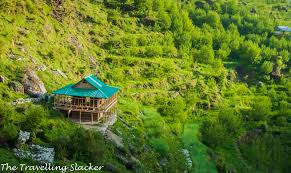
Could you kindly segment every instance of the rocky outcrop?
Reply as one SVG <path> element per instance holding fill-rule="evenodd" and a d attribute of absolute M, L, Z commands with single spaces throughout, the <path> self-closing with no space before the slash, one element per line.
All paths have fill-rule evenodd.
<path fill-rule="evenodd" d="M 34 102 L 34 103 L 42 101 L 41 100 L 41 98 L 20 98 L 12 102 L 12 105 L 16 105 L 25 103 L 29 103 Z"/>
<path fill-rule="evenodd" d="M 37 161 L 41 163 L 53 163 L 54 161 L 54 157 L 55 153 L 54 148 L 43 147 L 43 146 L 32 144 L 26 145 L 27 141 L 30 139 L 31 133 L 29 132 L 24 131 L 20 130 L 17 142 L 17 148 L 14 148 L 13 150 L 15 155 L 21 158 L 30 159 Z"/>
<path fill-rule="evenodd" d="M 0 76 L 0 83 L 4 83 L 6 80 L 7 79 L 3 76 Z"/>
<path fill-rule="evenodd" d="M 24 93 L 24 88 L 22 84 L 18 82 L 14 81 L 10 81 L 8 85 L 9 87 L 14 88 L 12 89 L 16 92 Z"/>
<path fill-rule="evenodd" d="M 66 79 L 68 78 L 66 74 L 61 71 L 60 69 L 55 69 L 57 70 L 52 70 L 51 72 L 56 75 L 59 75 Z"/>
<path fill-rule="evenodd" d="M 28 132 L 20 130 L 18 138 L 18 143 L 21 144 L 25 144 L 28 139 L 29 141 L 30 136 L 30 132 Z"/>
<path fill-rule="evenodd" d="M 141 162 L 137 159 L 127 150 L 125 148 L 122 137 L 116 134 L 110 130 L 110 128 L 117 120 L 117 115 L 115 114 L 113 115 L 111 115 L 107 120 L 107 121 L 99 125 L 93 125 L 95 126 L 89 125 L 82 125 L 85 129 L 92 130 L 94 130 L 102 134 L 106 140 L 111 142 L 118 150 L 120 153 L 116 155 L 116 156 L 122 164 L 126 166 L 127 169 L 136 170 L 137 167 L 141 165 Z M 121 171 L 117 169 L 117 168 L 110 164 L 109 164 L 105 166 L 105 169 L 111 172 L 118 172 Z"/>
<path fill-rule="evenodd" d="M 29 158 L 33 160 L 37 161 L 41 163 L 53 163 L 54 161 L 54 157 L 55 153 L 54 148 L 50 148 L 39 146 L 41 145 L 37 145 L 31 144 L 33 145 L 30 145 L 28 150 L 25 150 L 16 148 L 14 149 L 15 155 L 21 158 L 25 158 L 27 159 Z"/>
<path fill-rule="evenodd" d="M 125 165 L 127 169 L 134 169 L 134 167 L 141 164 L 140 161 L 131 155 L 117 155 L 117 157 L 122 164 Z"/>
<path fill-rule="evenodd" d="M 182 152 L 186 160 L 186 164 L 189 171 L 190 170 L 192 169 L 193 162 L 192 162 L 189 150 L 185 149 L 182 149 Z"/>
<path fill-rule="evenodd" d="M 24 76 L 23 80 L 23 84 L 25 93 L 33 97 L 40 97 L 47 92 L 47 91 L 43 83 L 40 79 L 36 74 L 35 72 L 31 70 L 27 70 Z"/>
<path fill-rule="evenodd" d="M 124 145 L 122 141 L 122 138 L 111 131 L 110 130 L 106 130 L 105 134 L 104 135 L 105 138 L 110 141 L 119 149 L 124 150 Z"/>

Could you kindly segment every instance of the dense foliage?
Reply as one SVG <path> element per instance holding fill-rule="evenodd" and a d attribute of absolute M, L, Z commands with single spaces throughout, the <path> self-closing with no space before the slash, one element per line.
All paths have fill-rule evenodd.
<path fill-rule="evenodd" d="M 91 163 L 112 164 L 116 166 L 119 172 L 208 172 L 287 172 L 291 169 L 291 84 L 290 77 L 291 37 L 290 33 L 274 34 L 277 25 L 291 25 L 290 20 L 291 12 L 288 6 L 288 0 L 258 0 L 254 1 L 222 0 L 189 0 L 185 1 L 169 0 L 78 0 L 74 1 L 54 0 L 5 0 L 0 2 L 0 75 L 6 77 L 6 81 L 0 83 L 0 146 L 0 162 L 18 163 L 20 160 L 11 154 L 11 150 L 15 145 L 19 129 L 33 132 L 32 143 L 55 147 L 57 164 L 66 164 L 77 161 L 83 164 Z M 109 84 L 117 85 L 122 88 L 119 101 L 119 119 L 112 130 L 124 139 L 125 151 L 121 151 L 108 142 L 98 133 L 85 130 L 66 120 L 47 103 L 27 105 L 15 107 L 5 103 L 27 95 L 16 93 L 7 83 L 11 81 L 21 82 L 24 72 L 28 67 L 36 71 L 49 92 L 69 82 L 75 82 L 83 75 L 93 73 Z M 136 168 L 122 164 L 118 156 L 129 152 L 141 162 Z M 190 168 L 181 149 L 188 149 L 193 164 Z M 66 76 L 58 74 L 57 70 L 62 71 Z"/>

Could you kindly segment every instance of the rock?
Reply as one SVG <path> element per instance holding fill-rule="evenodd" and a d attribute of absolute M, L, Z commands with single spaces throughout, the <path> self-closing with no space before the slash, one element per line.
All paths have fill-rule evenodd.
<path fill-rule="evenodd" d="M 18 82 L 14 81 L 10 81 L 12 82 L 9 82 L 8 86 L 9 84 L 9 87 L 12 87 L 16 93 L 17 92 L 24 93 L 24 88 L 22 84 Z"/>
<path fill-rule="evenodd" d="M 135 163 L 131 160 L 121 155 L 117 155 L 117 157 L 121 162 L 122 164 L 126 166 L 127 169 L 132 169 L 134 167 Z"/>
<path fill-rule="evenodd" d="M 83 49 L 83 47 L 79 42 L 77 38 L 78 37 L 72 36 L 71 35 L 70 40 L 71 44 L 75 47 L 78 52 L 81 52 Z"/>
<path fill-rule="evenodd" d="M 35 64 L 39 63 L 38 59 L 35 58 L 31 56 L 29 56 L 32 62 Z"/>
<path fill-rule="evenodd" d="M 141 163 L 138 159 L 131 155 L 130 158 L 131 161 L 136 165 L 141 165 Z"/>
<path fill-rule="evenodd" d="M 96 59 L 92 56 L 88 56 L 89 63 L 91 68 L 95 68 L 97 64 Z"/>
<path fill-rule="evenodd" d="M 0 76 L 0 83 L 4 83 L 6 79 L 4 76 Z"/>
<path fill-rule="evenodd" d="M 179 96 L 181 94 L 179 92 L 175 91 L 171 91 L 169 92 L 170 96 L 170 97 L 175 98 Z"/>
<path fill-rule="evenodd" d="M 21 35 L 27 35 L 29 33 L 28 30 L 27 30 L 24 28 L 19 28 L 18 31 Z"/>
<path fill-rule="evenodd" d="M 40 62 L 37 58 L 30 56 L 30 59 L 32 63 L 36 65 L 36 69 L 39 71 L 45 71 L 47 68 L 45 65 Z"/>
<path fill-rule="evenodd" d="M 193 163 L 191 159 L 190 152 L 186 149 L 182 149 L 182 152 L 185 158 L 187 167 L 190 171 L 192 168 Z"/>
<path fill-rule="evenodd" d="M 52 73 L 58 75 L 59 75 L 66 79 L 68 78 L 65 73 L 64 74 L 61 70 L 57 69 L 56 70 L 52 70 Z"/>
<path fill-rule="evenodd" d="M 40 97 L 47 92 L 47 91 L 43 83 L 36 74 L 35 72 L 31 70 L 27 70 L 24 76 L 23 82 L 24 88 L 25 93 L 33 97 Z"/>
<path fill-rule="evenodd" d="M 118 148 L 122 150 L 124 149 L 124 144 L 123 146 L 122 138 L 118 136 L 109 130 L 108 129 L 105 133 L 105 138 L 110 141 Z"/>
<path fill-rule="evenodd" d="M 20 130 L 18 138 L 18 142 L 21 144 L 25 144 L 28 139 L 29 141 L 30 136 L 30 132 L 28 132 Z"/>
<path fill-rule="evenodd" d="M 48 68 L 43 64 L 39 66 L 38 69 L 40 71 L 44 71 Z"/>
<path fill-rule="evenodd" d="M 20 98 L 18 99 L 13 102 L 12 101 L 12 105 L 22 104 L 24 103 L 28 103 L 35 102 L 33 103 L 37 102 L 40 102 L 41 100 L 41 98 Z"/>
<path fill-rule="evenodd" d="M 18 149 L 17 148 L 13 149 L 16 156 L 17 156 L 21 158 L 31 159 L 37 161 L 41 163 L 53 163 L 54 161 L 54 157 L 55 153 L 54 148 L 51 148 L 43 147 L 39 145 L 31 144 L 33 145 L 30 145 L 28 150 Z"/>
<path fill-rule="evenodd" d="M 117 116 L 118 115 L 114 114 L 110 116 L 109 116 L 107 120 L 104 124 L 106 124 L 108 126 L 112 126 L 114 123 L 115 125 L 115 123 L 117 120 Z"/>

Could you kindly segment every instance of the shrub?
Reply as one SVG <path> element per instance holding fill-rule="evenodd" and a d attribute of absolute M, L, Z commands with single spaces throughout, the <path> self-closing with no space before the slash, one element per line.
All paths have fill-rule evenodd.
<path fill-rule="evenodd" d="M 25 112 L 25 119 L 22 123 L 22 126 L 23 130 L 29 131 L 33 131 L 32 132 L 39 128 L 43 118 L 47 116 L 48 114 L 47 110 L 45 110 L 42 106 L 38 106 L 32 105 L 32 106 L 28 108 Z"/>
<path fill-rule="evenodd" d="M 200 50 L 199 49 L 198 57 L 196 57 L 198 61 L 199 62 L 208 64 L 212 64 L 212 63 L 214 60 L 214 52 L 212 48 L 208 46 L 202 46 Z"/>
<path fill-rule="evenodd" d="M 229 136 L 233 136 L 234 137 L 240 134 L 242 127 L 242 122 L 238 114 L 237 114 L 232 110 L 222 110 L 219 114 L 218 119 L 219 123 L 224 127 L 226 131 Z"/>
<path fill-rule="evenodd" d="M 251 119 L 254 120 L 258 121 L 261 120 L 265 120 L 270 113 L 271 111 L 272 104 L 270 98 L 265 96 L 258 96 L 254 98 L 252 104 Z"/>
<path fill-rule="evenodd" d="M 214 148 L 218 146 L 223 144 L 225 142 L 226 136 L 226 132 L 223 126 L 220 124 L 215 120 L 207 120 L 203 122 L 200 130 L 202 135 L 201 137 L 203 142 L 207 145 Z"/>
<path fill-rule="evenodd" d="M 80 161 L 84 161 L 86 163 L 100 163 L 104 158 L 105 153 L 106 149 L 104 140 L 98 133 L 90 131 L 87 131 L 81 128 L 80 128 L 75 131 L 75 133 L 70 137 L 70 141 L 67 146 L 68 150 L 68 154 L 72 159 Z"/>
<path fill-rule="evenodd" d="M 166 140 L 161 138 L 154 138 L 156 139 L 152 139 L 150 142 L 151 146 L 162 155 L 166 155 L 170 149 L 168 144 Z"/>
<path fill-rule="evenodd" d="M 161 56 L 163 55 L 163 51 L 161 47 L 159 46 L 150 46 L 146 47 L 146 48 L 145 52 L 146 56 L 152 57 L 157 56 Z"/>
<path fill-rule="evenodd" d="M 12 106 L 6 104 L 0 103 L 0 145 L 13 145 L 14 143 L 17 138 L 18 128 L 13 123 L 13 118 L 16 113 Z"/>
<path fill-rule="evenodd" d="M 17 139 L 18 135 L 18 131 L 19 129 L 15 125 L 11 123 L 6 123 L 8 124 L 5 124 L 3 128 L 0 131 L 0 145 L 3 144 L 7 144 L 11 146 L 14 145 Z"/>
<path fill-rule="evenodd" d="M 168 116 L 172 117 L 173 120 L 179 120 L 183 122 L 185 120 L 186 116 L 184 110 L 185 112 L 186 105 L 182 98 L 180 97 L 175 97 L 177 98 L 173 98 L 163 102 L 165 103 L 159 107 L 158 110 L 161 114 L 163 116 Z"/>
<path fill-rule="evenodd" d="M 273 68 L 273 64 L 269 61 L 265 61 L 261 66 L 261 69 L 264 74 L 270 74 L 272 72 Z"/>

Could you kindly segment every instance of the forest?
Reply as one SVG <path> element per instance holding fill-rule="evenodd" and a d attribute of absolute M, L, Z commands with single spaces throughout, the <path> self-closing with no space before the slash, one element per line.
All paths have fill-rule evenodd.
<path fill-rule="evenodd" d="M 178 173 L 182 172 L 201 173 L 288 173 L 291 167 L 291 32 L 278 32 L 278 26 L 291 26 L 291 0 L 285 0 L 0 0 L 0 163 L 42 165 L 33 159 L 18 157 L 15 153 L 15 148 L 26 150 L 32 145 L 54 148 L 54 165 L 69 165 L 75 163 L 82 165 L 94 164 L 105 166 L 100 172 L 134 173 Z M 120 88 L 118 104 L 117 122 L 109 129 L 121 139 L 124 147 L 117 146 L 104 138 L 102 134 L 85 128 L 68 120 L 59 111 L 52 109 L 53 91 L 67 84 L 76 82 L 88 74 L 94 74 L 107 83 Z M 21 89 L 27 70 L 33 70 L 43 83 L 47 91 L 38 102 L 15 104 L 15 100 L 32 97 Z M 30 132 L 31 137 L 26 144 L 19 144 L 18 138 L 20 131 Z"/>

